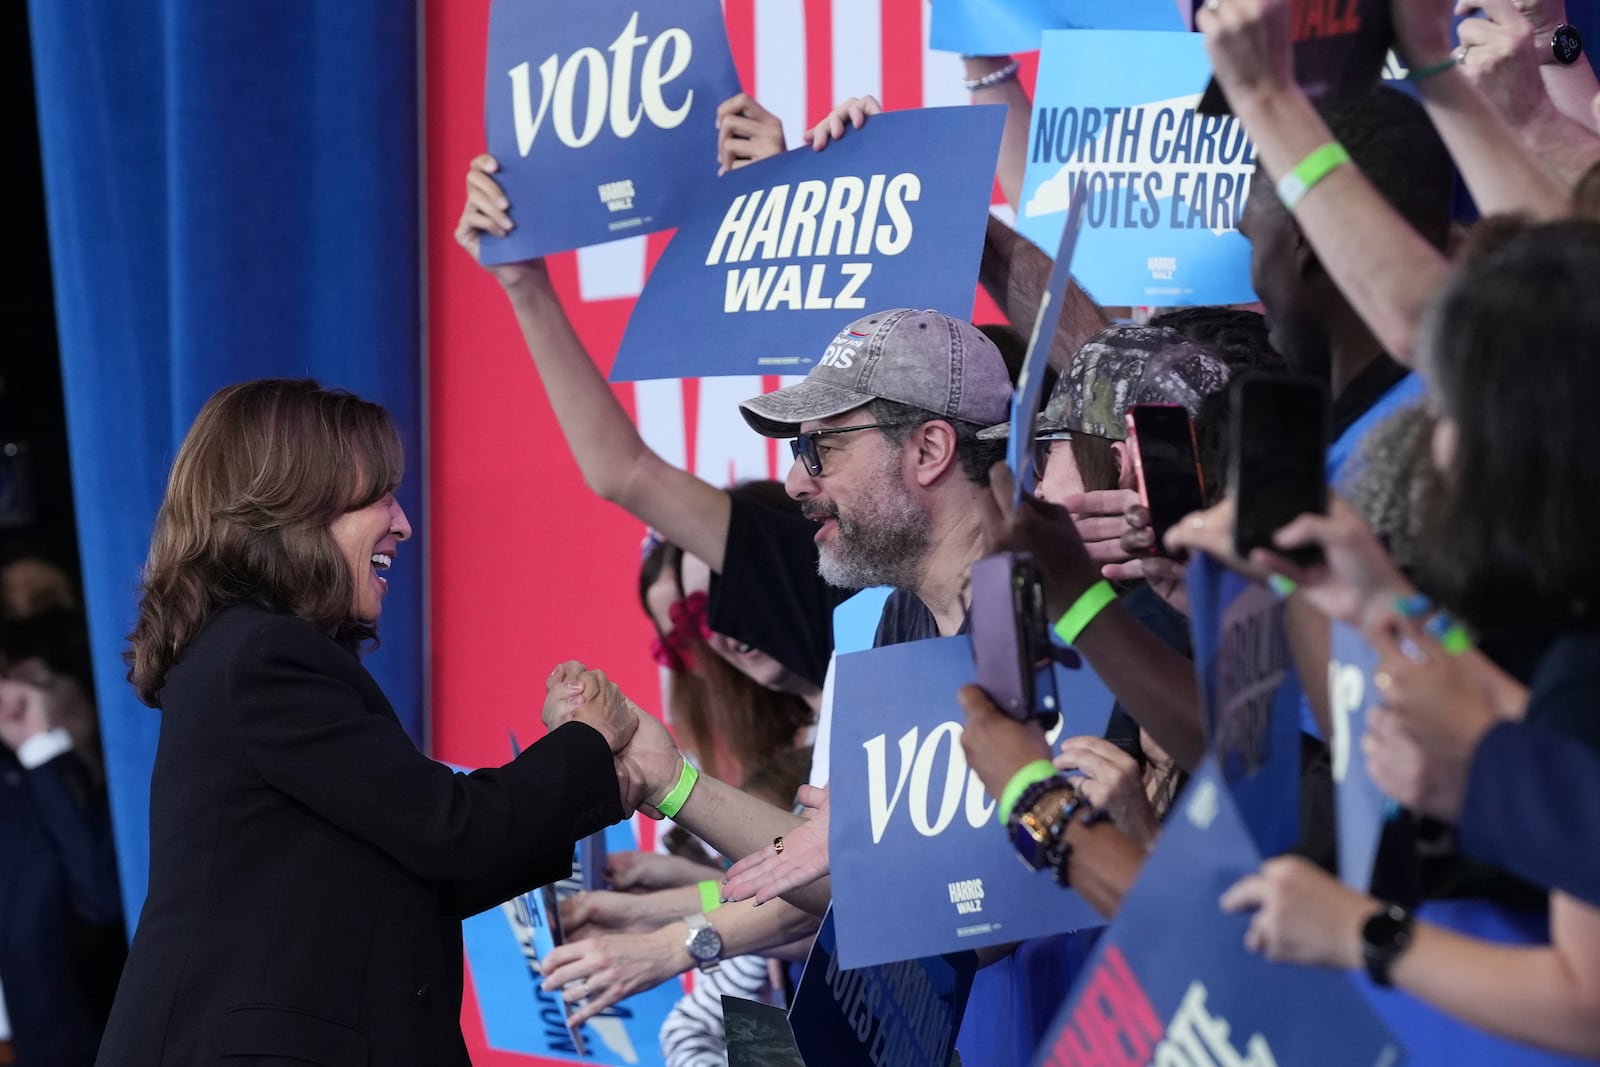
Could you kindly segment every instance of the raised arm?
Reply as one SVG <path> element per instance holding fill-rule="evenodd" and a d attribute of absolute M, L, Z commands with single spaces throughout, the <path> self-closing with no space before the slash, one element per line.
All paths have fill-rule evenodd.
<path fill-rule="evenodd" d="M 1007 110 L 996 171 L 996 177 L 1006 201 L 1014 211 L 1018 211 L 1027 162 L 1031 101 L 1017 77 L 1017 62 L 1012 56 L 969 56 L 964 59 L 966 79 L 974 104 L 1004 104 Z"/>
<path fill-rule="evenodd" d="M 1600 139 L 1594 128 L 1589 103 L 1599 89 L 1593 87 L 1582 93 L 1578 112 L 1571 109 L 1572 90 L 1583 82 L 1593 85 L 1595 77 L 1585 58 L 1568 68 L 1555 63 L 1548 42 L 1552 29 L 1565 21 L 1564 11 L 1553 17 L 1548 9 L 1562 6 L 1558 4 L 1535 3 L 1526 14 L 1512 6 L 1469 0 L 1465 3 L 1483 11 L 1486 17 L 1462 23 L 1462 48 L 1455 53 L 1467 78 L 1492 102 L 1529 152 L 1567 188 L 1571 189 L 1582 175 L 1600 159 Z M 1544 60 L 1537 49 L 1542 41 Z M 1558 94 L 1566 104 L 1557 104 Z"/>
<path fill-rule="evenodd" d="M 1480 210 L 1485 214 L 1522 213 L 1541 220 L 1563 217 L 1571 207 L 1568 190 L 1532 156 L 1497 108 L 1472 83 L 1462 68 L 1474 65 L 1472 41 L 1501 31 L 1495 24 L 1527 26 L 1511 0 L 1473 0 L 1497 21 L 1470 19 L 1462 23 L 1459 31 L 1464 48 L 1453 53 L 1449 36 L 1450 0 L 1396 0 L 1392 9 L 1398 42 L 1413 70 L 1429 70 L 1458 57 L 1458 63 L 1417 82 L 1425 109 L 1456 163 Z M 1531 35 L 1524 45 L 1531 47 Z"/>
<path fill-rule="evenodd" d="M 1408 366 L 1412 361 L 1418 324 L 1426 304 L 1445 276 L 1447 265 L 1439 253 L 1408 226 L 1354 166 L 1340 166 L 1315 185 L 1294 211 L 1295 219 L 1322 264 L 1391 355 Z M 1258 161 L 1272 181 L 1280 179 L 1317 148 L 1333 140 L 1328 127 L 1294 81 L 1289 43 L 1290 4 L 1285 0 L 1230 0 L 1215 10 L 1203 8 L 1197 16 L 1216 75 L 1255 145 Z"/>
<path fill-rule="evenodd" d="M 542 258 L 488 268 L 505 291 L 556 418 L 589 489 L 658 530 L 665 539 L 721 571 L 731 508 L 728 493 L 670 464 L 650 450 L 578 338 L 558 298 Z M 499 169 L 493 158 L 483 154 L 473 160 L 467 175 L 467 202 L 456 231 L 457 242 L 477 259 L 480 235 L 485 232 L 503 236 L 515 226 L 509 214 L 514 210 L 492 175 Z"/>

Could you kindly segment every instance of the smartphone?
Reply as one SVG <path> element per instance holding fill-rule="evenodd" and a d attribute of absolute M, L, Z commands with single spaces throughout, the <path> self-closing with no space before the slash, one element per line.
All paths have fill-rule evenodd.
<path fill-rule="evenodd" d="M 1237 379 L 1230 385 L 1232 414 L 1229 489 L 1235 507 L 1234 550 L 1242 559 L 1257 547 L 1276 549 L 1272 537 L 1284 526 L 1303 513 L 1327 513 L 1326 456 L 1329 440 L 1330 407 L 1327 386 L 1319 380 L 1296 375 L 1252 374 Z M 1322 557 L 1320 548 L 1311 546 L 1282 554 L 1303 565 L 1319 563 Z"/>
<path fill-rule="evenodd" d="M 1037 720 L 1048 728 L 1053 726 L 1059 712 L 1053 669 L 1055 659 L 1050 639 L 1050 626 L 1038 572 L 1030 554 L 1003 552 L 975 561 L 969 572 L 971 599 L 969 614 L 976 683 L 985 690 L 1003 713 L 1019 721 Z"/>
<path fill-rule="evenodd" d="M 1149 554 L 1166 555 L 1163 545 L 1166 532 L 1185 517 L 1204 507 L 1203 484 L 1194 428 L 1186 410 L 1180 405 L 1158 404 L 1136 404 L 1126 414 L 1129 444 L 1132 448 L 1140 502 L 1149 513 L 1154 539 Z"/>

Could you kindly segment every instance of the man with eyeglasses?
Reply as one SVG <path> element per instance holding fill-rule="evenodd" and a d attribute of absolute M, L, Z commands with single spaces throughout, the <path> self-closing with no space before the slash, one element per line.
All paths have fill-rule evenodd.
<path fill-rule="evenodd" d="M 892 586 L 874 641 L 879 645 L 957 634 L 967 620 L 963 591 L 967 567 L 983 554 L 978 502 L 987 487 L 989 467 L 1003 457 L 1004 443 L 979 439 L 982 428 L 1007 417 L 1012 386 L 998 348 L 971 324 L 931 311 L 896 309 L 862 317 L 842 330 L 804 381 L 739 405 L 748 424 L 767 437 L 790 437 L 796 460 L 785 483 L 790 495 L 801 501 L 803 515 L 821 524 L 814 537 L 818 552 L 818 572 L 830 585 L 847 589 Z"/>

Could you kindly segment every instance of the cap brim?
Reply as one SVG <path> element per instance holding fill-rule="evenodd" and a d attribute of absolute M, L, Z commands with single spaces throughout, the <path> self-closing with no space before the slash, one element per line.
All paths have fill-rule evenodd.
<path fill-rule="evenodd" d="M 830 418 L 871 403 L 876 397 L 808 379 L 776 391 L 749 399 L 739 405 L 741 413 L 752 429 L 764 436 L 774 438 L 797 437 L 802 423 Z"/>
<path fill-rule="evenodd" d="M 984 428 L 978 432 L 977 437 L 981 440 L 1009 440 L 1010 420 Z M 1067 428 L 1057 423 L 1050 423 L 1045 415 L 1041 413 L 1035 416 L 1035 436 L 1042 434 L 1064 432 Z"/>

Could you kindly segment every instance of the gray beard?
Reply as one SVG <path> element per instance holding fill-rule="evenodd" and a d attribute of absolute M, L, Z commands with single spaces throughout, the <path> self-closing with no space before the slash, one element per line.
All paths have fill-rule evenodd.
<path fill-rule="evenodd" d="M 865 514 L 835 516 L 837 526 L 834 539 L 819 548 L 818 573 L 828 584 L 845 589 L 862 589 L 877 586 L 913 588 L 931 539 L 931 520 L 927 511 L 912 499 L 901 478 L 897 456 L 881 480 L 881 491 L 874 495 Z"/>

